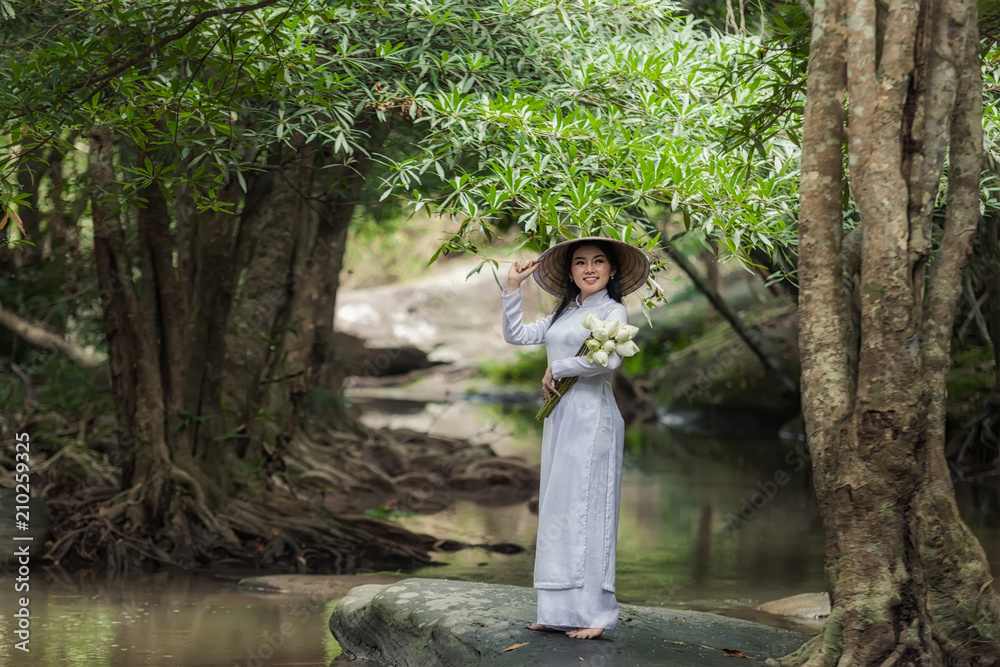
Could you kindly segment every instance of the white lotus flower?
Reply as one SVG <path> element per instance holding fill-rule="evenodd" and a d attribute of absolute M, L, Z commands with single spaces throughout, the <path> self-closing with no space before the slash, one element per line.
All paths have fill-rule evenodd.
<path fill-rule="evenodd" d="M 603 323 L 600 319 L 596 318 L 592 312 L 588 312 L 585 317 L 582 323 L 582 326 L 590 330 L 603 327 Z"/>
<path fill-rule="evenodd" d="M 586 341 L 586 345 L 588 349 L 592 352 L 597 350 L 601 348 L 601 342 L 589 337 Z"/>
<path fill-rule="evenodd" d="M 638 346 L 632 341 L 631 340 L 617 344 L 616 352 L 623 357 L 630 357 L 636 354 L 639 350 Z"/>
<path fill-rule="evenodd" d="M 593 337 L 597 340 L 603 343 L 604 341 L 608 340 L 610 336 L 609 331 L 605 328 L 601 327 L 593 330 Z"/>
<path fill-rule="evenodd" d="M 607 366 L 608 358 L 608 353 L 602 349 L 592 353 L 592 363 L 598 363 L 604 366 Z"/>
<path fill-rule="evenodd" d="M 620 327 L 619 320 L 612 320 L 604 323 L 604 328 L 609 332 L 609 338 L 613 338 L 616 334 Z"/>
<path fill-rule="evenodd" d="M 610 354 L 611 352 L 615 351 L 617 344 L 614 339 L 610 339 L 604 342 L 600 349 L 602 349 L 606 352 Z"/>
<path fill-rule="evenodd" d="M 639 328 L 632 325 L 625 324 L 616 332 L 615 339 L 619 342 L 624 342 L 631 341 L 638 332 Z"/>

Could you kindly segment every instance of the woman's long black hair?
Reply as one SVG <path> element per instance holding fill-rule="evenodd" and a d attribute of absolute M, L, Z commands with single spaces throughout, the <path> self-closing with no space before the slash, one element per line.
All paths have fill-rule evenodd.
<path fill-rule="evenodd" d="M 563 275 L 567 276 L 567 290 L 554 312 L 553 322 L 557 320 L 570 303 L 575 302 L 576 297 L 581 293 L 579 288 L 571 278 L 572 272 L 572 264 L 575 253 L 580 247 L 591 245 L 598 247 L 610 263 L 612 272 L 616 274 L 619 272 L 619 264 L 614 247 L 610 244 L 602 241 L 586 240 L 571 244 L 565 255 L 564 271 Z M 622 303 L 622 295 L 619 281 L 612 278 L 608 282 L 607 287 L 608 295 L 616 301 Z"/>

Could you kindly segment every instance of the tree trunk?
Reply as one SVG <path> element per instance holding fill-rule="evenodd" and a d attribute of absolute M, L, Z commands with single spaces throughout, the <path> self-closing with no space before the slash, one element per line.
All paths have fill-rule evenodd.
<path fill-rule="evenodd" d="M 248 426 L 238 454 L 245 464 L 281 467 L 280 461 L 300 424 L 304 399 L 309 392 L 325 395 L 324 420 L 341 423 L 345 417 L 340 404 L 342 376 L 333 345 L 333 316 L 340 271 L 346 247 L 347 231 L 364 178 L 371 168 L 371 160 L 363 157 L 337 167 L 333 162 L 338 156 L 321 155 L 313 151 L 300 151 L 275 161 L 272 173 L 254 184 L 245 214 L 248 237 L 268 239 L 267 244 L 246 242 L 238 252 L 246 258 L 241 293 L 229 326 L 230 353 L 227 374 L 227 403 L 237 407 L 240 421 Z M 377 139 L 385 130 L 366 128 Z"/>
<path fill-rule="evenodd" d="M 894 2 L 883 17 L 869 0 L 818 0 L 815 6 L 803 141 L 799 258 L 803 404 L 817 494 L 826 531 L 826 576 L 834 608 L 822 633 L 782 664 L 883 666 L 904 665 L 985 665 L 1000 662 L 1000 607 L 983 549 L 959 517 L 944 453 L 944 391 L 954 314 L 978 216 L 978 182 L 982 161 L 980 76 L 974 1 Z M 841 247 L 844 92 L 849 96 L 849 141 L 851 188 L 860 210 L 864 236 L 860 254 L 860 322 L 851 322 L 850 284 L 844 277 L 852 252 Z M 930 270 L 933 213 L 946 150 L 950 150 L 947 209 L 943 235 Z"/>
<path fill-rule="evenodd" d="M 333 308 L 348 226 L 367 162 L 330 167 L 331 157 L 302 149 L 253 182 L 242 212 L 237 213 L 242 194 L 234 176 L 220 190 L 218 201 L 232 210 L 195 213 L 185 192 L 174 193 L 175 211 L 155 180 L 140 191 L 145 207 L 127 216 L 120 215 L 115 174 L 115 145 L 108 129 L 97 128 L 91 133 L 88 168 L 97 266 L 122 454 L 121 493 L 103 503 L 78 501 L 83 514 L 66 517 L 48 557 L 58 564 L 65 556 L 83 560 L 102 554 L 108 569 L 117 571 L 157 563 L 188 567 L 229 561 L 275 567 L 281 562 L 300 571 L 408 567 L 427 562 L 428 539 L 368 518 L 347 520 L 318 510 L 315 501 L 297 497 L 288 477 L 272 479 L 283 468 L 282 453 L 298 438 L 305 397 L 319 379 L 329 380 L 336 353 L 331 344 Z M 296 465 L 335 483 L 356 484 L 350 474 L 330 468 L 305 445 L 298 446 Z M 132 256 L 123 222 L 135 221 L 139 229 Z M 262 307 L 265 314 L 258 323 L 246 318 Z M 373 477 L 388 481 L 386 473 L 372 469 Z M 141 157 L 157 162 L 153 153 Z"/>

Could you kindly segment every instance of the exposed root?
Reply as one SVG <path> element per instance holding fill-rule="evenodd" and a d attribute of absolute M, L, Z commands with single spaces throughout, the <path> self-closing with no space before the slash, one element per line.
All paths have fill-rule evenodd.
<path fill-rule="evenodd" d="M 227 497 L 202 472 L 171 465 L 152 478 L 121 491 L 119 469 L 107 463 L 106 456 L 82 446 L 67 446 L 38 465 L 36 486 L 49 507 L 54 537 L 44 558 L 66 570 L 95 568 L 118 573 L 167 566 L 187 569 L 226 566 L 256 567 L 279 571 L 340 573 L 386 569 L 411 569 L 430 562 L 429 552 L 444 542 L 431 536 L 412 533 L 392 523 L 362 515 L 362 510 L 383 505 L 409 511 L 431 511 L 449 504 L 455 497 L 527 499 L 537 488 L 537 468 L 516 459 L 498 457 L 487 447 L 410 432 L 368 431 L 360 435 L 328 431 L 313 436 L 303 433 L 292 442 L 286 455 L 284 475 L 269 475 L 261 470 Z"/>
<path fill-rule="evenodd" d="M 67 569 L 96 566 L 113 571 L 128 571 L 162 565 L 191 569 L 223 564 L 249 566 L 292 572 L 335 572 L 409 568 L 430 562 L 427 552 L 432 549 L 434 537 L 410 533 L 394 525 L 365 517 L 334 517 L 315 503 L 277 494 L 255 497 L 245 495 L 233 499 L 213 515 L 191 489 L 191 479 L 169 482 L 157 492 L 168 499 L 168 510 L 159 522 L 151 519 L 140 525 L 133 524 L 126 509 L 130 506 L 140 508 L 139 516 L 153 517 L 141 499 L 145 491 L 138 486 L 96 506 L 82 503 L 53 514 L 53 528 L 57 538 L 44 558 Z"/>
<path fill-rule="evenodd" d="M 894 647 L 871 663 L 872 656 L 861 658 L 872 646 L 866 645 L 850 645 L 844 635 L 840 621 L 844 611 L 836 606 L 821 633 L 808 641 L 795 652 L 769 663 L 783 667 L 861 667 L 869 665 L 880 667 L 959 667 L 995 667 L 1000 664 L 1000 655 L 996 651 L 996 645 L 983 642 L 977 645 L 964 646 L 948 640 L 935 625 L 928 626 L 920 623 L 915 619 L 901 632 Z M 853 637 L 862 638 L 865 634 L 855 632 Z"/>
<path fill-rule="evenodd" d="M 896 667 L 903 655 L 907 647 L 905 643 L 900 643 L 895 648 L 888 658 L 879 666 L 881 667 Z"/>

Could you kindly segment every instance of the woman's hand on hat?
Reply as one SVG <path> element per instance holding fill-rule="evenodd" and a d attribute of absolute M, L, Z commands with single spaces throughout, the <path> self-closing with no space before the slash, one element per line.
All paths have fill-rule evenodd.
<path fill-rule="evenodd" d="M 509 294 L 518 289 L 521 283 L 532 273 L 538 268 L 539 264 L 538 260 L 516 260 L 511 265 L 508 272 L 506 292 Z"/>

